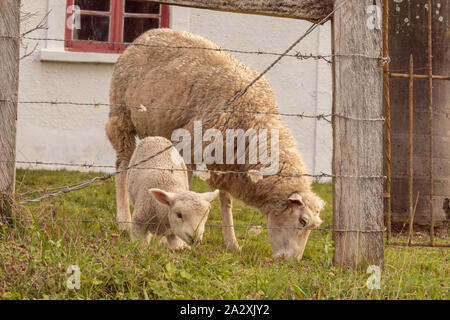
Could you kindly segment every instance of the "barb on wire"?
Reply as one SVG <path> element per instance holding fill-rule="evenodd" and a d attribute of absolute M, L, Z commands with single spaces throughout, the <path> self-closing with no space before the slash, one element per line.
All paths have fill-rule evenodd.
<path fill-rule="evenodd" d="M 225 106 L 221 109 L 213 111 L 214 115 L 205 121 L 204 125 L 214 120 L 219 115 L 221 111 L 226 110 L 236 101 L 241 97 L 257 82 L 287 55 L 305 38 L 323 22 L 324 22 L 333 15 L 335 11 L 342 7 L 348 0 L 345 0 L 337 6 L 323 19 L 318 23 L 314 23 L 307 29 L 305 33 L 301 36 L 292 44 L 279 56 L 262 72 L 252 81 L 227 102 Z M 150 156 L 145 158 L 138 162 L 130 166 L 123 168 L 111 173 L 69 186 L 53 193 L 48 193 L 34 199 L 20 201 L 20 204 L 24 204 L 32 202 L 38 202 L 46 198 L 58 196 L 62 194 L 78 190 L 83 189 L 99 181 L 103 181 L 111 178 L 119 174 L 140 166 L 142 164 L 156 157 L 181 143 L 181 140 L 172 144 Z"/>

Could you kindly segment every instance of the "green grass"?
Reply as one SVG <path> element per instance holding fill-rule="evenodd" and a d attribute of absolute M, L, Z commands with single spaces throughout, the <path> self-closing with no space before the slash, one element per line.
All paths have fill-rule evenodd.
<path fill-rule="evenodd" d="M 353 270 L 335 267 L 332 263 L 333 245 L 330 231 L 313 231 L 307 245 L 303 260 L 299 262 L 272 258 L 266 230 L 257 236 L 242 229 L 236 229 L 236 234 L 242 248 L 241 253 L 229 253 L 223 248 L 220 228 L 207 228 L 202 246 L 192 251 L 173 252 L 154 243 L 147 247 L 130 241 L 127 235 L 119 232 L 115 222 L 115 194 L 113 181 L 105 181 L 83 190 L 70 193 L 35 204 L 27 205 L 18 212 L 26 221 L 17 221 L 12 228 L 0 224 L 0 298 L 7 299 L 449 299 L 449 250 L 441 248 L 422 248 L 388 247 L 385 254 L 386 262 L 381 277 L 381 290 L 369 290 L 365 284 L 369 276 L 364 270 Z M 99 174 L 62 171 L 41 171 L 17 170 L 17 188 L 19 193 L 32 189 L 49 188 L 59 186 L 93 177 Z M 236 225 L 265 225 L 264 217 L 254 210 L 235 201 L 233 211 Z M 328 203 L 323 213 L 324 226 L 331 225 L 331 186 L 327 184 L 315 184 L 314 189 Z M 81 289 L 69 290 L 66 285 L 68 277 L 66 271 L 69 265 L 79 265 L 81 272 Z M 218 201 L 215 199 L 208 224 L 216 225 L 221 223 Z M 195 179 L 194 186 L 195 191 L 205 191 L 209 188 L 201 180 Z"/>

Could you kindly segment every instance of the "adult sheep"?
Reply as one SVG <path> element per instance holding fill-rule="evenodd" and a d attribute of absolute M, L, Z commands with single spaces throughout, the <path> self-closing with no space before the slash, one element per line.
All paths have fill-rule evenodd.
<path fill-rule="evenodd" d="M 195 121 L 204 121 L 203 129 L 215 128 L 225 135 L 227 129 L 258 130 L 277 131 L 279 136 L 278 174 L 265 176 L 261 179 L 256 179 L 251 175 L 232 173 L 211 173 L 208 182 L 212 188 L 219 189 L 222 215 L 222 236 L 227 249 L 240 249 L 233 230 L 232 197 L 242 200 L 245 204 L 254 207 L 267 216 L 268 237 L 275 257 L 292 257 L 301 259 L 311 228 L 321 224 L 319 215 L 324 203 L 311 189 L 311 179 L 305 175 L 307 170 L 298 152 L 296 142 L 289 128 L 282 122 L 272 89 L 263 77 L 249 88 L 245 94 L 230 105 L 227 110 L 241 112 L 213 112 L 221 109 L 239 92 L 258 76 L 258 72 L 247 66 L 216 44 L 200 36 L 186 32 L 167 29 L 155 29 L 146 32 L 135 40 L 134 45 L 129 46 L 116 63 L 111 81 L 110 96 L 111 105 L 106 133 L 117 154 L 117 169 L 126 167 L 135 148 L 135 137 L 162 136 L 170 139 L 176 129 L 182 128 L 193 131 Z M 126 172 L 116 176 L 117 221 L 129 221 L 130 214 L 126 188 Z M 222 171 L 252 171 L 264 168 L 262 163 L 252 164 L 245 160 L 243 164 L 209 164 L 208 169 Z M 168 48 L 168 46 L 209 48 L 212 50 Z M 241 110 L 262 112 L 249 115 Z M 147 106 L 146 110 L 128 106 Z"/>

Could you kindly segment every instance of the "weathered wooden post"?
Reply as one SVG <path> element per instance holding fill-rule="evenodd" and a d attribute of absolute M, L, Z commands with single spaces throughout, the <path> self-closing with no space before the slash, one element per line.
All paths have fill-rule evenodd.
<path fill-rule="evenodd" d="M 328 14 L 333 10 L 333 0 L 274 0 L 270 1 L 264 0 L 207 0 L 162 0 L 157 2 L 165 4 L 190 7 L 213 10 L 262 15 L 284 17 L 307 20 L 317 22 L 324 18 Z"/>
<path fill-rule="evenodd" d="M 20 1 L 16 0 L 0 0 L 0 36 L 0 56 L 0 161 L 0 219 L 11 214 L 11 205 L 10 201 L 13 196 L 15 188 L 15 171 L 16 137 L 17 107 L 20 50 L 20 44 L 19 40 L 20 32 Z"/>
<path fill-rule="evenodd" d="M 359 0 L 357 1 L 347 1 L 335 14 L 333 20 L 334 54 L 334 93 L 333 114 L 335 114 L 333 124 L 334 131 L 333 135 L 334 145 L 333 157 L 334 225 L 333 237 L 335 242 L 334 263 L 340 266 L 362 267 L 368 265 L 382 266 L 384 262 L 383 221 L 383 163 L 384 145 L 383 141 L 384 121 L 371 121 L 383 117 L 383 65 L 381 61 L 382 53 L 381 8 L 380 1 L 377 1 L 378 7 L 374 6 L 374 0 Z M 335 6 L 340 5 L 345 0 L 335 0 Z"/>

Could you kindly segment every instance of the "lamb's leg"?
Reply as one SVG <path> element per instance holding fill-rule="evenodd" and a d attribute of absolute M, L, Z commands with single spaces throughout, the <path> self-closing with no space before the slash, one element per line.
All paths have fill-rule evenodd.
<path fill-rule="evenodd" d="M 115 180 L 116 188 L 116 196 L 117 212 L 117 216 L 118 226 L 120 230 L 128 231 L 130 230 L 131 214 L 129 204 L 128 194 L 126 190 L 126 171 L 116 176 L 116 182 Z M 121 166 L 117 169 L 126 167 L 129 164 L 122 162 Z"/>
<path fill-rule="evenodd" d="M 148 227 L 145 222 L 145 219 L 141 217 L 143 216 L 142 212 L 138 209 L 134 211 L 133 218 L 132 218 L 129 224 L 129 229 L 131 238 L 133 241 L 138 240 L 145 239 L 145 243 L 148 244 L 150 243 L 152 237 L 153 237 L 152 233 L 148 231 Z"/>
<path fill-rule="evenodd" d="M 132 126 L 131 122 L 126 119 L 119 117 L 110 117 L 110 118 L 106 127 L 106 132 L 108 137 L 116 152 L 117 158 L 116 166 L 117 170 L 127 167 L 136 145 L 135 144 L 135 140 L 134 127 L 129 127 Z M 128 196 L 126 188 L 126 180 L 127 172 L 125 171 L 117 175 L 115 180 L 116 190 L 117 216 L 118 225 L 120 230 L 130 231 L 131 216 Z"/>
<path fill-rule="evenodd" d="M 308 238 L 311 232 L 311 230 L 305 230 L 300 232 L 302 232 L 302 234 L 300 236 L 300 246 L 301 250 L 298 256 L 297 257 L 298 260 L 301 260 L 303 256 L 303 255 L 306 245 Z"/>
<path fill-rule="evenodd" d="M 239 251 L 240 248 L 235 236 L 232 212 L 232 199 L 231 195 L 227 192 L 221 190 L 219 195 L 220 199 L 222 216 L 222 234 L 225 245 L 227 249 L 231 250 L 235 250 Z"/>

